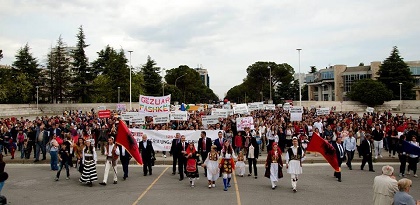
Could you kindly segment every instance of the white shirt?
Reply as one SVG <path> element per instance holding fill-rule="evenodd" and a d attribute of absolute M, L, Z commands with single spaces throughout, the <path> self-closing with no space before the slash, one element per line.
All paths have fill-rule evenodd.
<path fill-rule="evenodd" d="M 105 152 L 106 156 L 112 157 L 112 151 L 115 145 L 116 144 L 111 144 L 113 145 L 108 145 L 108 150 L 106 148 Z M 116 149 L 115 151 L 116 155 L 120 156 L 118 155 L 120 155 L 119 149 Z M 111 152 L 108 153 L 107 151 L 109 150 Z"/>
<path fill-rule="evenodd" d="M 251 159 L 255 158 L 254 154 L 254 150 L 255 150 L 253 146 L 251 145 L 253 144 L 250 144 L 248 154 L 248 158 L 252 158 Z"/>
<path fill-rule="evenodd" d="M 319 129 L 319 133 L 323 133 L 323 126 L 322 122 L 315 122 L 313 126 L 314 126 L 314 127 Z"/>

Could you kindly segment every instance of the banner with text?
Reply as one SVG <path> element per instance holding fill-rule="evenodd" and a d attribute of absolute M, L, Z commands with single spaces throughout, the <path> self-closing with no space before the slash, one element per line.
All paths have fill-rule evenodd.
<path fill-rule="evenodd" d="M 172 120 L 187 121 L 188 119 L 188 112 L 186 111 L 171 111 L 170 116 L 170 120 Z"/>
<path fill-rule="evenodd" d="M 254 126 L 253 117 L 239 117 L 241 118 L 236 118 L 237 131 L 244 131 L 247 127 L 251 129 L 252 131 L 254 128 Z"/>
<path fill-rule="evenodd" d="M 152 144 L 155 151 L 170 151 L 171 144 L 173 139 L 175 139 L 176 133 L 180 133 L 181 135 L 185 135 L 187 143 L 194 142 L 197 149 L 198 141 L 202 130 L 150 130 L 138 129 L 134 128 L 130 130 L 134 138 L 136 139 L 138 143 L 142 141 L 142 136 L 146 133 L 148 140 L 152 140 Z M 212 139 L 213 141 L 218 138 L 218 134 L 219 130 L 203 130 L 206 132 L 206 136 Z"/>
<path fill-rule="evenodd" d="M 202 118 L 202 124 L 204 125 L 208 125 L 219 123 L 219 118 L 218 116 L 208 115 L 203 115 Z"/>
<path fill-rule="evenodd" d="M 155 113 L 153 116 L 153 123 L 156 124 L 163 124 L 168 123 L 170 122 L 169 113 Z"/>
<path fill-rule="evenodd" d="M 303 107 L 301 106 L 293 106 L 291 107 L 290 108 L 290 115 L 291 121 L 302 121 Z"/>
<path fill-rule="evenodd" d="M 233 113 L 236 114 L 248 114 L 248 108 L 247 104 L 235 104 L 237 105 L 233 105 Z"/>
<path fill-rule="evenodd" d="M 170 109 L 171 97 L 171 95 L 163 96 L 159 97 L 149 96 L 140 95 L 139 102 L 139 112 L 144 113 L 169 113 Z"/>
<path fill-rule="evenodd" d="M 216 116 L 220 118 L 227 118 L 230 108 L 229 110 L 227 109 L 220 109 L 212 108 L 212 114 L 210 115 Z"/>

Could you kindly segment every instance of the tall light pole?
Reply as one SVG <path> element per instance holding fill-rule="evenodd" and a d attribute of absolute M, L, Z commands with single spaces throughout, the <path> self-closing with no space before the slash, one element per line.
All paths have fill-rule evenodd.
<path fill-rule="evenodd" d="M 120 87 L 118 87 L 118 103 L 120 103 Z"/>
<path fill-rule="evenodd" d="M 130 98 L 130 110 L 132 110 L 132 70 L 131 59 L 131 55 L 133 51 L 129 50 L 131 51 L 127 51 L 130 53 L 130 78 L 129 76 L 130 80 L 129 90 L 130 94 L 129 96 Z"/>
<path fill-rule="evenodd" d="M 272 67 L 268 66 L 269 70 L 270 84 L 270 103 L 272 103 L 272 79 L 271 72 L 271 68 Z"/>
<path fill-rule="evenodd" d="M 300 48 L 295 49 L 298 51 L 299 61 L 299 68 L 298 66 L 299 71 L 298 76 L 299 74 L 299 106 L 301 106 L 301 97 L 302 99 L 301 90 L 301 81 L 300 66 L 300 52 L 302 49 Z"/>
<path fill-rule="evenodd" d="M 36 94 L 37 92 L 36 97 L 37 98 L 36 101 L 37 110 L 38 110 L 39 96 L 39 91 L 38 93 L 39 86 L 36 86 Z"/>
<path fill-rule="evenodd" d="M 400 102 L 402 99 L 402 83 L 399 83 L 400 91 Z"/>
<path fill-rule="evenodd" d="M 186 73 L 184 73 L 184 74 L 180 76 L 177 78 L 176 79 L 174 85 L 175 83 L 175 88 L 176 86 L 178 78 L 179 80 L 181 77 L 185 77 L 184 76 L 188 74 Z"/>

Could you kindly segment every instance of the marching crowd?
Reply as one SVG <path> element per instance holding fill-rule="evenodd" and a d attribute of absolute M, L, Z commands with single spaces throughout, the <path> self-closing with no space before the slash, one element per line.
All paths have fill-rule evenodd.
<path fill-rule="evenodd" d="M 131 128 L 166 130 L 203 130 L 197 146 L 185 142 L 185 137 L 178 133 L 172 144 L 169 154 L 173 157 L 172 175 L 179 174 L 179 180 L 183 180 L 185 174 L 190 180 L 190 186 L 194 186 L 195 179 L 199 177 L 198 168 L 202 166 L 210 188 L 215 188 L 218 177 L 222 177 L 225 192 L 230 186 L 231 175 L 236 171 L 240 177 L 245 175 L 245 164 L 248 164 L 248 176 L 258 177 L 256 165 L 258 157 L 264 152 L 268 153 L 265 165 L 266 169 L 264 176 L 269 178 L 274 189 L 279 178 L 283 177 L 283 167 L 290 174 L 293 191 L 297 191 L 298 176 L 302 173 L 302 163 L 305 159 L 307 145 L 315 132 L 331 144 L 335 151 L 340 165 L 344 161 L 349 169 L 353 169 L 351 162 L 355 155 L 363 158 L 361 169 L 368 163 L 369 171 L 373 171 L 372 161 L 382 158 L 382 149 L 388 150 L 389 157 L 398 157 L 401 164 L 399 171 L 400 178 L 411 174 L 417 178 L 417 166 L 420 156 L 404 153 L 401 148 L 404 140 L 418 147 L 420 120 L 398 114 L 393 114 L 389 111 L 359 114 L 352 112 L 332 112 L 326 115 L 317 116 L 315 108 L 305 108 L 301 121 L 291 121 L 289 112 L 278 107 L 274 110 L 255 110 L 246 116 L 253 116 L 254 126 L 238 132 L 236 125 L 237 114 L 220 119 L 218 123 L 209 126 L 202 123 L 201 116 L 211 114 L 211 109 L 189 113 L 188 121 L 172 121 L 166 124 L 153 124 L 148 118 L 145 125 L 129 124 Z M 117 183 L 117 162 L 119 158 L 123 167 L 124 181 L 128 176 L 128 164 L 131 157 L 123 147 L 114 144 L 118 125 L 118 112 L 110 118 L 99 118 L 93 109 L 87 112 L 75 111 L 66 111 L 61 116 L 38 117 L 34 120 L 11 118 L 0 118 L 0 156 L 25 159 L 45 160 L 48 152 L 51 156 L 51 170 L 57 171 L 56 180 L 59 180 L 61 170 L 65 167 L 67 180 L 69 176 L 69 167 L 77 167 L 81 173 L 80 181 L 92 187 L 92 182 L 98 180 L 96 172 L 97 152 L 106 156 L 104 180 L 99 184 L 106 185 L 110 169 L 114 174 L 113 184 Z M 138 146 L 144 162 L 143 175 L 151 175 L 155 156 L 152 142 L 144 134 Z M 214 141 L 207 137 L 205 130 L 219 130 L 219 138 Z M 341 173 L 334 174 L 341 182 Z"/>

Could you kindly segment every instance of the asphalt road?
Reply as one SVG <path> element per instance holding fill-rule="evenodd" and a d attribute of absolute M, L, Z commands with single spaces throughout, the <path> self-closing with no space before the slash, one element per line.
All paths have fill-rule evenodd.
<path fill-rule="evenodd" d="M 169 204 L 229 204 L 241 205 L 258 204 L 372 204 L 372 192 L 373 178 L 378 175 L 383 164 L 378 163 L 374 164 L 375 173 L 356 169 L 360 165 L 355 162 L 353 171 L 343 167 L 343 182 L 337 182 L 333 175 L 332 168 L 326 164 L 321 163 L 317 164 L 305 164 L 303 168 L 304 173 L 299 177 L 297 194 L 292 192 L 289 175 L 283 171 L 285 177 L 279 181 L 277 189 L 272 190 L 269 179 L 263 177 L 264 170 L 262 166 L 258 165 L 258 180 L 248 176 L 242 177 L 235 176 L 232 180 L 232 186 L 227 192 L 223 191 L 221 178 L 216 183 L 216 188 L 209 189 L 201 167 L 200 170 L 201 177 L 196 183 L 195 187 L 191 188 L 187 179 L 179 182 L 178 177 L 171 175 L 172 171 L 170 166 L 156 166 L 153 170 L 153 176 L 143 176 L 141 166 L 129 166 L 129 177 L 126 181 L 122 180 L 122 168 L 118 167 L 119 184 L 112 184 L 113 172 L 109 174 L 107 186 L 102 186 L 97 183 L 103 180 L 104 165 L 98 165 L 98 177 L 100 181 L 95 182 L 92 188 L 78 182 L 79 174 L 74 167 L 70 170 L 70 180 L 65 180 L 65 172 L 63 171 L 60 180 L 56 182 L 54 180 L 56 172 L 50 170 L 49 165 L 17 164 L 7 164 L 6 169 L 10 176 L 3 189 L 2 194 L 6 196 L 10 204 L 85 204 L 89 205 L 102 204 L 117 204 L 121 205 L 130 204 L 156 204 L 160 205 Z M 420 179 L 410 176 L 413 181 L 413 186 L 410 193 L 415 199 L 420 199 Z M 393 168 L 398 168 L 398 164 L 392 163 Z"/>

